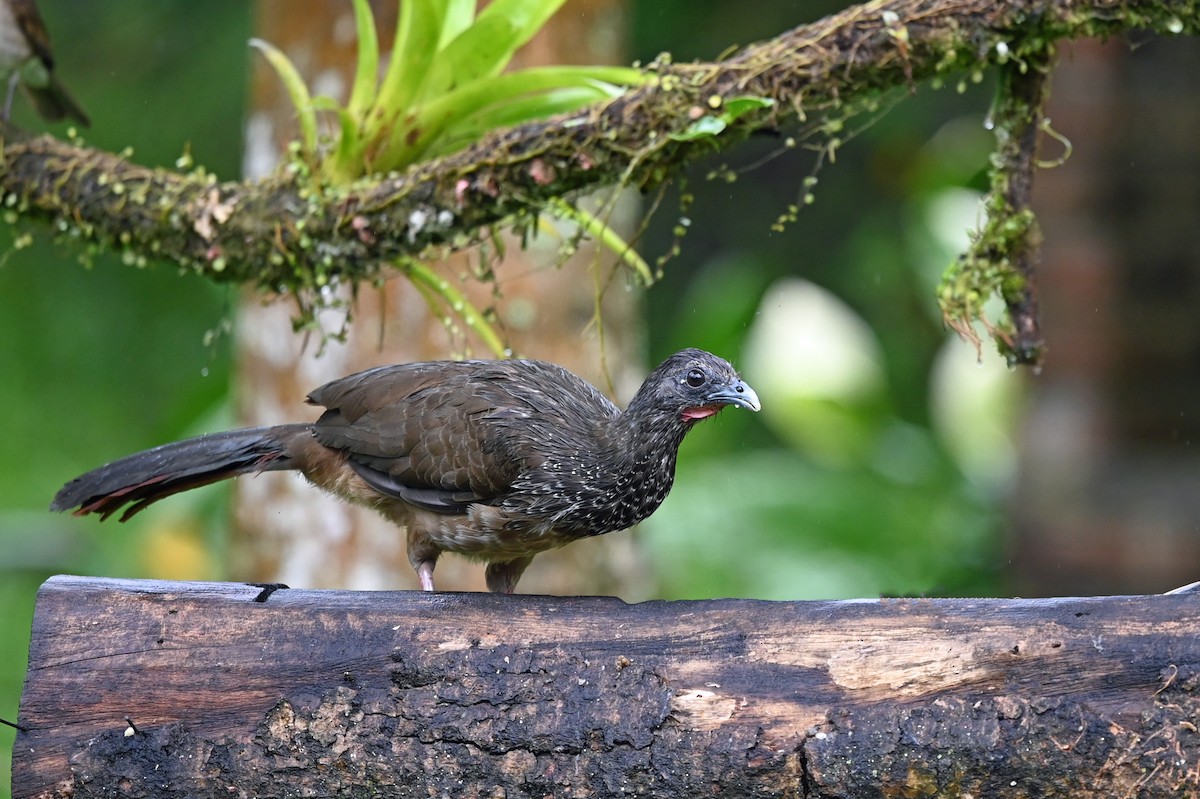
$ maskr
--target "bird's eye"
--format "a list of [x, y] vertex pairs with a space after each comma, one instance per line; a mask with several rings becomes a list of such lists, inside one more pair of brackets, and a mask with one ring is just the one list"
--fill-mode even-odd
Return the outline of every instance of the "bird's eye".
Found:
[[706, 381], [706, 377], [700, 369], [692, 369], [687, 374], [685, 379], [687, 384], [691, 387], [696, 388], [702, 386]]

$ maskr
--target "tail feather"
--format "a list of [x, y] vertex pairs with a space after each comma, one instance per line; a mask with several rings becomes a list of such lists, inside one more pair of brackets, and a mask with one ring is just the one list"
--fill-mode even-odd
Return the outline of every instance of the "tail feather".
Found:
[[73, 510], [75, 515], [100, 514], [103, 520], [128, 505], [119, 519], [124, 521], [154, 502], [173, 494], [247, 473], [295, 468], [286, 446], [293, 437], [308, 434], [308, 425], [286, 425], [230, 431], [179, 441], [127, 456], [73, 479], [60, 489], [49, 507], [54, 511]]

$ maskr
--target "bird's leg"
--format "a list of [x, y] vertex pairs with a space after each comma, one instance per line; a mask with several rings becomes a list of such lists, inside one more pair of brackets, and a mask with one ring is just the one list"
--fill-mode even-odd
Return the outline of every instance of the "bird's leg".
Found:
[[490, 592], [512, 594], [523, 572], [532, 560], [532, 555], [505, 562], [492, 562], [487, 565], [485, 572], [486, 583]]
[[422, 591], [434, 592], [433, 574], [434, 568], [442, 550], [434, 544], [428, 535], [419, 526], [409, 523], [407, 533], [407, 553], [411, 565], [417, 573]]
[[5, 124], [10, 120], [11, 107], [15, 91], [20, 80], [20, 69], [15, 69], [9, 78], [6, 97], [0, 117]]
[[433, 573], [435, 561], [431, 560], [422, 560], [417, 567], [417, 572], [422, 590], [428, 592], [434, 592]]

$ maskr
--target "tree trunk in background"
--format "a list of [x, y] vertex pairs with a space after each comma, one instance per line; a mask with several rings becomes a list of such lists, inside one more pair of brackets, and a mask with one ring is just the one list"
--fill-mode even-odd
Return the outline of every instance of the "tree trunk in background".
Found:
[[[449, 333], [405, 279], [396, 277], [377, 290], [364, 286], [354, 304], [354, 324], [344, 345], [333, 341], [318, 355], [320, 341], [292, 333], [294, 306], [285, 300], [267, 305], [247, 294], [238, 315], [237, 374], [240, 418], [248, 426], [316, 418], [316, 412], [302, 403], [307, 393], [326, 381], [379, 364], [443, 358], [466, 351], [471, 357], [494, 357], [479, 342]], [[585, 246], [561, 269], [553, 266], [560, 240], [544, 234], [524, 252], [512, 241], [505, 261], [496, 268], [499, 298], [468, 277], [480, 258], [474, 253], [431, 265], [466, 292], [481, 310], [495, 304], [506, 339], [518, 354], [560, 363], [603, 387], [609, 370], [619, 403], [627, 400], [640, 381], [643, 369], [630, 363], [639, 340], [632, 293], [622, 290], [624, 278], [618, 274], [604, 298], [603, 343], [593, 324], [596, 278], [607, 280], [614, 257]], [[266, 474], [237, 482], [231, 573], [238, 578], [308, 587], [377, 588], [416, 587], [416, 578], [407, 560], [403, 533], [370, 511], [350, 507], [311, 488], [298, 474]], [[344, 101], [356, 53], [352, 4], [331, 0], [259, 0], [256, 35], [283, 49], [315, 91]], [[631, 600], [644, 598], [648, 587], [630, 534], [603, 536], [539, 556], [521, 581], [523, 593], [614, 593]], [[624, 33], [620, 0], [572, 0], [518, 57], [519, 64], [618, 62]], [[246, 177], [261, 176], [274, 168], [285, 144], [296, 136], [295, 115], [278, 78], [261, 58], [254, 67], [245, 161]], [[435, 576], [440, 590], [483, 590], [483, 567], [449, 554], [441, 559]], [[382, 51], [391, 46], [397, 3], [373, 2]], [[329, 313], [326, 326], [336, 331], [341, 319]]]
[[[1200, 214], [1200, 151], [1196, 146], [1200, 99], [1191, 83], [1200, 68], [1200, 41], [1151, 39], [1135, 50], [1122, 38], [1103, 42], [1089, 39], [1066, 46], [1054, 72], [1048, 115], [1057, 130], [1075, 142], [1073, 155], [1059, 168], [1042, 170], [1036, 178], [1035, 207], [1045, 239], [1039, 280], [1048, 357], [1043, 373], [1033, 381], [1014, 508], [1017, 595], [1075, 595], [1158, 592], [1196, 579], [1200, 552], [1200, 496], [1195, 489], [1200, 475], [1200, 314], [1200, 250], [1196, 246], [1195, 223]], [[1043, 138], [1041, 158], [1052, 161], [1063, 152], [1059, 143]]]

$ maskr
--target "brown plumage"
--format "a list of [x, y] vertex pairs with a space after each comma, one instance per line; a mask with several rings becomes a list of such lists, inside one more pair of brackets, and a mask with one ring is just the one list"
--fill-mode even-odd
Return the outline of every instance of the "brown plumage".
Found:
[[74, 479], [59, 491], [50, 508], [108, 516], [125, 507], [121, 521], [167, 495], [245, 473], [286, 469], [300, 470], [314, 484], [346, 500], [374, 508], [407, 531], [408, 554], [425, 590], [433, 590], [433, 565], [444, 550], [487, 561], [486, 580], [491, 591], [511, 592], [534, 554], [577, 539], [624, 529], [651, 515], [672, 487], [677, 449], [692, 425], [729, 404], [758, 411], [758, 398], [725, 360], [693, 348], [669, 357], [647, 378], [624, 413], [587, 382], [556, 365], [532, 360], [416, 363], [375, 368], [324, 385], [311, 393], [308, 401], [326, 409], [317, 422], [233, 431], [172, 443], [124, 458]]
[[2, 114], [4, 122], [9, 119], [14, 91], [20, 85], [43, 118], [51, 122], [72, 119], [85, 127], [90, 125], [89, 118], [54, 75], [54, 62], [48, 32], [34, 0], [0, 0], [0, 76], [8, 77], [8, 87]]

